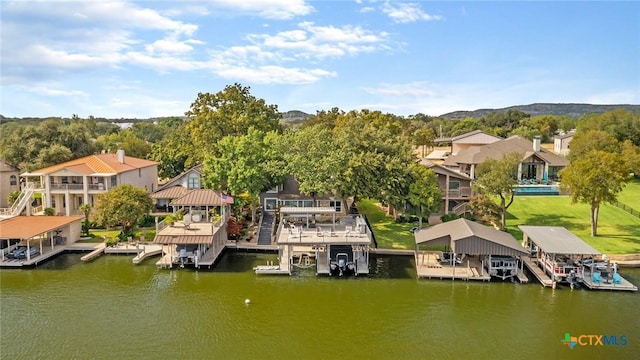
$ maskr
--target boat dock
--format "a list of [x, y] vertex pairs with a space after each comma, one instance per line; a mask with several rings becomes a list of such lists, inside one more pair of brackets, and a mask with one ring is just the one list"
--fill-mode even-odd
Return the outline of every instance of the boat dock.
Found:
[[443, 264], [440, 260], [441, 252], [435, 251], [419, 251], [416, 255], [416, 268], [418, 278], [427, 278], [450, 279], [490, 281], [491, 277], [483, 268], [481, 263], [477, 256], [471, 256], [464, 260], [462, 264], [456, 265]]
[[533, 262], [536, 261], [528, 257], [523, 257], [524, 264], [527, 268], [537, 279], [544, 287], [553, 287], [553, 282], [550, 277], [546, 275], [544, 271], [538, 266]]
[[81, 257], [81, 261], [90, 261], [100, 256], [104, 253], [104, 249], [106, 248], [106, 244], [105, 243], [101, 243], [96, 246], [94, 250], [90, 251], [91, 252]]
[[[598, 290], [625, 291], [638, 291], [638, 287], [634, 285], [624, 278], [618, 274], [616, 278], [611, 279], [607, 278], [603, 278], [600, 276], [594, 277], [590, 272], [585, 269], [583, 281], [583, 284], [589, 288], [589, 289]], [[600, 275], [600, 273], [596, 271], [597, 274]]]

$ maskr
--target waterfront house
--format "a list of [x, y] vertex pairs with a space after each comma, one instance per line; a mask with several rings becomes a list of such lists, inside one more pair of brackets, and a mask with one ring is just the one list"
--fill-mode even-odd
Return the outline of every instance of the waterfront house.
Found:
[[559, 171], [568, 165], [568, 161], [565, 157], [557, 155], [545, 149], [541, 148], [540, 138], [536, 137], [533, 142], [519, 136], [515, 135], [508, 138], [490, 144], [479, 146], [472, 146], [463, 150], [458, 153], [447, 158], [442, 165], [466, 174], [473, 179], [476, 179], [475, 170], [478, 165], [487, 159], [500, 159], [508, 153], [517, 152], [522, 154], [522, 161], [519, 166], [518, 171], [518, 181], [522, 182], [526, 181], [529, 184], [539, 184], [557, 180]]
[[151, 196], [154, 202], [156, 212], [166, 213], [169, 212], [173, 212], [173, 209], [169, 205], [172, 201], [182, 197], [187, 194], [191, 190], [203, 188], [201, 180], [203, 165], [198, 165], [187, 170], [158, 187], [156, 191], [151, 194]]
[[471, 184], [471, 178], [465, 174], [458, 172], [446, 167], [431, 162], [427, 160], [423, 160], [419, 163], [432, 170], [436, 173], [439, 187], [442, 193], [441, 201], [441, 205], [439, 209], [435, 214], [438, 218], [445, 214], [454, 213], [461, 216], [466, 210], [466, 206], [473, 194], [473, 190]]
[[2, 160], [0, 160], [0, 208], [7, 208], [14, 204], [8, 204], [8, 197], [12, 192], [20, 190], [19, 175], [19, 170], [17, 167], [13, 166]]
[[523, 245], [531, 254], [530, 259], [526, 259], [525, 264], [544, 286], [555, 287], [557, 283], [567, 283], [573, 286], [583, 284], [592, 289], [623, 290], [637, 291], [638, 288], [620, 276], [617, 272], [617, 268], [609, 262], [600, 260], [605, 260], [601, 253], [563, 227], [555, 226], [531, 226], [519, 225], [520, 229], [523, 233]]
[[[41, 197], [44, 208], [53, 208], [56, 215], [76, 215], [82, 213], [79, 209], [82, 204], [88, 204], [93, 207], [98, 195], [103, 193], [121, 184], [129, 184], [146, 189], [147, 191], [152, 192], [157, 189], [157, 162], [133, 157], [125, 156], [124, 150], [118, 150], [116, 154], [107, 154], [91, 155], [21, 174], [26, 181], [26, 185], [22, 190], [23, 196], [30, 199], [35, 194]], [[28, 214], [31, 209], [27, 208]]]
[[71, 245], [80, 238], [83, 216], [15, 216], [0, 221], [0, 266], [8, 267], [25, 266], [35, 265], [65, 250], [66, 245]]
[[[503, 279], [516, 276], [522, 283], [528, 281], [522, 271], [522, 258], [528, 256], [528, 251], [510, 234], [466, 219], [462, 218], [425, 228], [414, 232], [415, 242], [415, 257], [417, 276], [431, 278], [455, 278], [467, 280], [489, 280], [492, 275]], [[428, 250], [427, 248], [442, 247], [443, 251]]]

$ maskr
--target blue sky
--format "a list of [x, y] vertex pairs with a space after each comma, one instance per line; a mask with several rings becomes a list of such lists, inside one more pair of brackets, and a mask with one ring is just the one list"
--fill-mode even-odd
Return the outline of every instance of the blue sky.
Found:
[[251, 94], [279, 107], [280, 111], [299, 110], [311, 113], [336, 107], [346, 111], [363, 108], [403, 115], [421, 114], [438, 115], [451, 111], [501, 107], [539, 102], [572, 102], [602, 104], [640, 104], [640, 2], [446, 2], [257, 0], [161, 1], [2, 1], [1, 5], [1, 114], [11, 117], [43, 116], [149, 117], [183, 115], [199, 92], [215, 93], [236, 82], [251, 87]]

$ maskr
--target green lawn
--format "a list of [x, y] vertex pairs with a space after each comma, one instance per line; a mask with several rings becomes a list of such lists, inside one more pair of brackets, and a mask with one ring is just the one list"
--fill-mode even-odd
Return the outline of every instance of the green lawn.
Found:
[[[121, 231], [120, 229], [113, 230], [93, 229], [90, 232], [91, 238], [87, 239], [80, 240], [77, 242], [84, 243], [88, 243], [103, 242], [105, 235], [107, 240], [112, 239], [112, 240], [117, 238]], [[135, 233], [135, 240], [139, 239], [141, 235], [144, 235], [146, 241], [152, 241], [155, 235], [155, 228], [138, 228]]]
[[618, 201], [639, 211], [640, 211], [640, 179], [635, 179], [628, 183], [618, 197]]
[[[614, 206], [606, 204], [600, 207], [598, 237], [591, 237], [589, 220], [590, 208], [588, 204], [571, 204], [569, 196], [517, 196], [508, 211], [507, 220], [508, 231], [514, 235], [518, 240], [522, 239], [522, 234], [516, 225], [563, 226], [602, 253], [613, 254], [619, 254], [640, 253], [640, 218], [635, 217]], [[628, 198], [640, 195], [632, 190]]]
[[410, 231], [411, 228], [418, 225], [417, 223], [395, 223], [393, 217], [389, 216], [382, 210], [371, 200], [361, 200], [356, 204], [360, 213], [366, 215], [370, 222], [379, 248], [394, 249], [415, 249], [415, 243], [414, 235]]

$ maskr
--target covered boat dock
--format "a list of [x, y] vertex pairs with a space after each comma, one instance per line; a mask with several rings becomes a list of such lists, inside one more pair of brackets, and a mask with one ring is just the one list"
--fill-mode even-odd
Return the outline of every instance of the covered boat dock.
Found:
[[[429, 278], [475, 280], [490, 281], [491, 274], [498, 275], [498, 269], [492, 266], [497, 258], [508, 257], [515, 259], [522, 258], [529, 253], [510, 234], [493, 228], [464, 219], [458, 219], [419, 230], [414, 233], [416, 245], [415, 254], [416, 269], [418, 278]], [[521, 282], [527, 282], [527, 278], [522, 271], [522, 261], [519, 268], [514, 260], [514, 268], [506, 270], [503, 278], [515, 276]], [[446, 251], [423, 250], [426, 246], [435, 247], [443, 247]]]
[[0, 220], [0, 267], [11, 267], [32, 266], [44, 261], [66, 250], [67, 245], [73, 244], [80, 238], [83, 216], [18, 216]]
[[293, 268], [297, 267], [301, 268], [315, 266], [316, 274], [339, 275], [350, 273], [357, 275], [369, 273], [369, 253], [371, 241], [371, 231], [362, 217], [358, 216], [349, 216], [336, 219], [336, 213], [334, 207], [281, 207], [279, 211], [281, 219], [277, 230], [276, 241], [278, 248], [279, 265], [256, 266], [255, 271], [259, 274], [291, 274]]
[[637, 287], [622, 277], [617, 271], [617, 267], [604, 259], [601, 253], [563, 227], [553, 226], [526, 226], [522, 225], [518, 227], [523, 231], [523, 244], [531, 253], [531, 260], [525, 264], [544, 286], [555, 287], [557, 282], [565, 282], [573, 286], [577, 284], [583, 284], [591, 289], [638, 291]]

